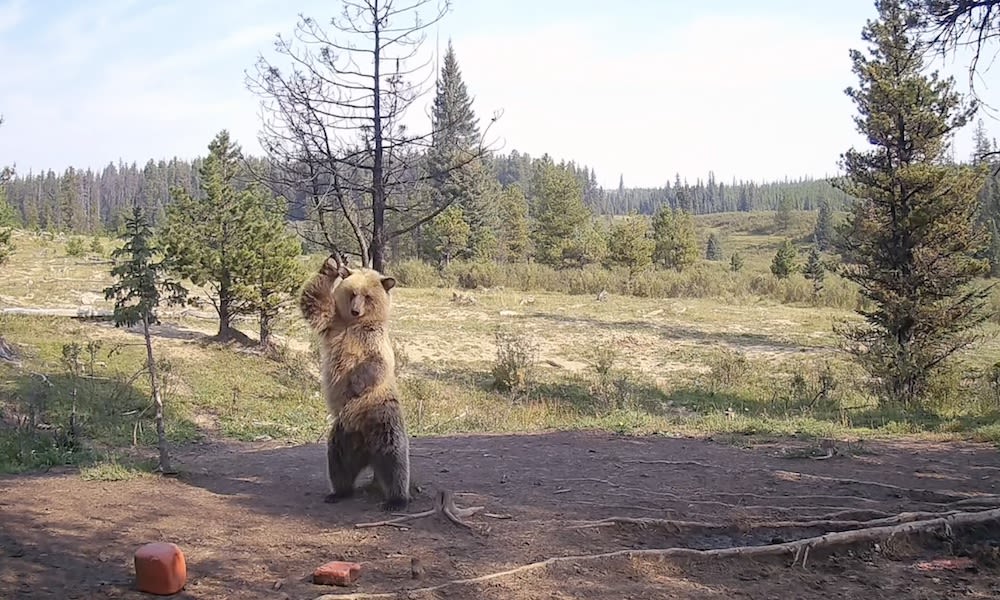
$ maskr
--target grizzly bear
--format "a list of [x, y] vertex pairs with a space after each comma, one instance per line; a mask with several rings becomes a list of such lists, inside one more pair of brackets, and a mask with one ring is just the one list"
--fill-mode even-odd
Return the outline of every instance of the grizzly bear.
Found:
[[395, 285], [394, 279], [369, 268], [349, 269], [330, 258], [303, 290], [300, 300], [302, 313], [320, 339], [321, 383], [328, 409], [335, 420], [328, 438], [327, 468], [331, 492], [326, 498], [327, 503], [353, 496], [355, 480], [366, 466], [371, 466], [375, 481], [384, 493], [383, 507], [387, 510], [399, 510], [409, 502], [409, 455], [408, 438], [396, 387], [394, 354], [387, 328], [390, 308], [390, 291]]

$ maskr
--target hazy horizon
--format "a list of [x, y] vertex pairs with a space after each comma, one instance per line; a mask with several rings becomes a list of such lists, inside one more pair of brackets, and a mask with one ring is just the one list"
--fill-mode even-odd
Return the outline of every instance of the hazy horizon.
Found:
[[[636, 0], [624, 12], [597, 0], [537, 2], [514, 0], [501, 7], [485, 0], [459, 0], [438, 27], [428, 31], [426, 58], [451, 39], [481, 124], [497, 109], [504, 115], [491, 131], [506, 153], [514, 149], [536, 156], [547, 154], [594, 168], [601, 186], [615, 188], [621, 175], [627, 187], [659, 187], [679, 174], [691, 183], [713, 171], [717, 180], [767, 181], [834, 176], [841, 152], [866, 143], [851, 122], [856, 113], [843, 88], [856, 84], [848, 52], [865, 48], [860, 29], [876, 12], [870, 0], [804, 4], [787, 0], [765, 0], [752, 7], [726, 0], [707, 6]], [[100, 170], [109, 163], [202, 157], [212, 136], [226, 128], [247, 154], [260, 154], [258, 100], [245, 86], [245, 71], [251, 71], [259, 53], [276, 60], [272, 47], [276, 33], [291, 35], [299, 12], [323, 21], [340, 9], [318, 0], [197, 3], [188, 0], [152, 5], [134, 0], [102, 0], [83, 6], [64, 0], [42, 3], [0, 0], [0, 54], [5, 55], [6, 82], [0, 94], [0, 164], [16, 163], [19, 173], [76, 168]], [[955, 77], [958, 90], [967, 92], [966, 55], [932, 64]], [[972, 123], [956, 138], [955, 157], [966, 158], [972, 151]], [[987, 86], [988, 70], [977, 83], [978, 92], [992, 107], [1000, 108], [1000, 94]], [[991, 137], [1000, 135], [996, 113], [979, 112]], [[429, 126], [425, 107], [418, 105], [409, 119], [416, 126]]]

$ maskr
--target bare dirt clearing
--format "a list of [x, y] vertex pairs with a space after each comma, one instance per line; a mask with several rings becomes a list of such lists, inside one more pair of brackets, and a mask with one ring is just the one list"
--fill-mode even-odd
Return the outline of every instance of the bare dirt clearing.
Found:
[[[604, 433], [549, 433], [535, 435], [426, 438], [413, 440], [414, 482], [423, 487], [409, 512], [430, 509], [436, 489], [453, 490], [459, 506], [482, 505], [485, 511], [467, 519], [476, 527], [469, 531], [433, 517], [409, 522], [407, 531], [392, 527], [357, 529], [354, 524], [387, 518], [367, 495], [337, 506], [324, 504], [323, 446], [222, 442], [193, 445], [175, 453], [184, 472], [177, 480], [144, 478], [121, 482], [84, 481], [73, 473], [0, 478], [0, 589], [4, 598], [145, 598], [131, 589], [131, 553], [145, 541], [171, 540], [186, 550], [190, 580], [182, 598], [236, 599], [313, 598], [321, 594], [394, 592], [485, 575], [552, 557], [668, 547], [704, 549], [779, 543], [862, 526], [856, 523], [905, 512], [978, 511], [999, 506], [1000, 457], [993, 447], [969, 444], [867, 443], [863, 452], [821, 460], [785, 458], [787, 446], [758, 446], [751, 450], [695, 439], [621, 437]], [[841, 548], [832, 555], [817, 546], [806, 566], [789, 567], [791, 555], [762, 558], [657, 558], [638, 556], [564, 562], [474, 584], [458, 584], [414, 597], [483, 598], [837, 598], [882, 595], [896, 599], [943, 597], [986, 598], [1000, 594], [1000, 559], [995, 542], [1000, 525], [955, 528], [950, 539], [939, 526], [933, 533]], [[335, 558], [364, 562], [365, 570], [354, 590], [316, 586], [307, 580], [314, 567]], [[973, 564], [958, 570], [924, 571], [916, 566], [923, 559], [966, 554]], [[684, 526], [617, 524], [577, 527], [611, 517], [653, 518], [703, 522]], [[410, 579], [410, 557], [419, 557], [427, 571], [421, 582]], [[838, 521], [831, 524], [786, 523], [817, 520]]]

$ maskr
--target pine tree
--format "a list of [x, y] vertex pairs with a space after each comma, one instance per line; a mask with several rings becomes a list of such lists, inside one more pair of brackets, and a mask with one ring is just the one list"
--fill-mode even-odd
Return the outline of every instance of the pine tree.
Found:
[[[461, 158], [455, 155], [468, 150], [478, 142], [480, 135], [478, 125], [478, 120], [472, 107], [472, 100], [465, 85], [451, 40], [449, 40], [441, 69], [436, 86], [436, 93], [432, 108], [433, 141], [431, 153], [434, 161], [452, 161]], [[448, 175], [438, 168], [434, 175], [439, 178]], [[438, 183], [444, 183], [440, 178]]]
[[828, 200], [824, 199], [820, 201], [819, 209], [813, 235], [815, 244], [817, 245], [820, 251], [829, 251], [833, 246], [833, 238], [835, 234], [832, 211]]
[[501, 219], [499, 247], [500, 245], [501, 260], [508, 262], [519, 262], [525, 260], [529, 251], [530, 233], [530, 227], [528, 219], [528, 206], [524, 194], [519, 185], [515, 183], [504, 188], [499, 201], [499, 208]]
[[721, 240], [715, 232], [711, 232], [708, 238], [706, 246], [706, 259], [712, 261], [722, 261], [724, 257]]
[[161, 253], [153, 244], [153, 236], [148, 220], [140, 206], [136, 205], [125, 223], [125, 230], [122, 236], [124, 244], [112, 253], [114, 265], [110, 273], [116, 282], [104, 290], [106, 300], [115, 300], [113, 318], [116, 327], [130, 327], [141, 323], [146, 350], [146, 367], [149, 377], [156, 412], [155, 416], [159, 453], [158, 470], [165, 473], [172, 472], [167, 444], [164, 420], [163, 400], [159, 383], [150, 330], [150, 326], [159, 323], [156, 311], [162, 301], [169, 303], [183, 303], [188, 291], [177, 283], [165, 277], [166, 267], [163, 261], [154, 260]]
[[784, 279], [788, 277], [797, 270], [796, 260], [797, 258], [797, 251], [791, 240], [785, 239], [779, 246], [773, 258], [770, 268], [773, 275], [779, 279]]
[[564, 242], [561, 247], [561, 266], [581, 269], [591, 264], [598, 264], [604, 261], [608, 254], [608, 234], [595, 220], [589, 219], [583, 225], [576, 229], [569, 239]]
[[654, 242], [654, 263], [667, 268], [671, 268], [681, 271], [696, 262], [699, 257], [700, 253], [694, 221], [690, 214], [681, 210], [672, 210], [666, 206], [662, 206], [654, 216], [652, 222], [652, 234]]
[[469, 227], [464, 218], [461, 209], [456, 205], [451, 205], [432, 221], [428, 234], [428, 242], [431, 247], [431, 254], [437, 261], [440, 267], [444, 268], [448, 266], [452, 260], [459, 257], [466, 251], [469, 241]]
[[502, 189], [495, 175], [480, 162], [476, 161], [453, 173], [466, 196], [464, 200], [455, 204], [462, 209], [462, 213], [469, 227], [467, 254], [474, 260], [487, 261], [495, 259], [499, 249], [499, 243], [497, 232], [501, 225], [499, 201]]
[[922, 46], [912, 33], [919, 21], [896, 0], [878, 0], [878, 20], [868, 22], [861, 37], [871, 45], [869, 58], [856, 49], [850, 54], [860, 86], [846, 90], [858, 108], [857, 129], [875, 148], [865, 152], [851, 149], [841, 157], [846, 176], [842, 189], [855, 198], [838, 240], [844, 277], [858, 284], [874, 309], [861, 311], [865, 324], [839, 327], [849, 349], [878, 383], [881, 401], [916, 408], [926, 399], [930, 380], [952, 355], [974, 342], [973, 330], [985, 317], [982, 310], [987, 292], [972, 282], [986, 271], [985, 261], [975, 258], [985, 245], [985, 233], [976, 225], [977, 193], [984, 181], [981, 168], [955, 165], [947, 161], [949, 141], [955, 131], [966, 124], [974, 112], [953, 89], [953, 80], [925, 73]]
[[162, 234], [164, 249], [171, 262], [172, 271], [189, 279], [196, 285], [206, 285], [219, 318], [218, 340], [249, 339], [233, 327], [232, 322], [237, 315], [254, 313], [254, 309], [238, 292], [247, 289], [248, 282], [242, 279], [253, 253], [252, 223], [250, 218], [257, 195], [243, 183], [244, 175], [240, 162], [241, 154], [239, 147], [230, 140], [228, 132], [223, 130], [209, 144], [209, 154], [200, 168], [202, 195], [195, 197], [182, 188], [173, 188], [174, 202], [167, 208], [166, 221]]
[[991, 277], [1000, 277], [1000, 162], [993, 158], [997, 148], [989, 141], [982, 119], [979, 119], [974, 133], [974, 149], [972, 159], [972, 163], [988, 170], [989, 175], [979, 193], [979, 208], [978, 223], [986, 229], [988, 237], [988, 245], [981, 256], [989, 261]]
[[625, 219], [617, 221], [611, 226], [608, 238], [608, 264], [622, 266], [628, 268], [631, 276], [652, 265], [652, 256], [655, 245], [651, 237], [650, 225], [645, 217], [635, 215], [631, 215]]
[[824, 286], [825, 268], [822, 262], [820, 253], [816, 245], [811, 248], [803, 273], [804, 277], [812, 282], [813, 286], [814, 296], [819, 296]]
[[304, 269], [298, 261], [302, 247], [297, 237], [286, 230], [286, 203], [260, 188], [253, 188], [247, 191], [254, 197], [248, 204], [248, 238], [253, 240], [246, 260], [240, 267], [239, 287], [235, 295], [244, 299], [248, 312], [253, 311], [257, 314], [259, 333], [259, 344], [263, 349], [273, 348], [271, 337], [276, 319], [291, 306], [305, 277]]
[[783, 195], [779, 202], [777, 210], [775, 214], [775, 227], [776, 231], [783, 232], [787, 231], [791, 226], [793, 203], [792, 199], [788, 195]]
[[480, 140], [478, 120], [472, 107], [472, 100], [465, 85], [453, 45], [449, 40], [436, 86], [436, 93], [432, 108], [432, 143], [428, 155], [434, 190], [440, 195], [436, 205], [458, 205], [469, 227], [469, 254], [475, 258], [490, 259], [496, 254], [496, 230], [499, 225], [499, 215], [497, 209], [498, 183], [496, 177], [480, 158], [475, 158], [475, 146]]
[[534, 218], [532, 237], [536, 261], [555, 266], [563, 264], [563, 249], [572, 242], [582, 240], [581, 233], [590, 218], [590, 212], [582, 200], [582, 189], [579, 182], [573, 174], [563, 167], [555, 165], [549, 157], [545, 156], [535, 163], [531, 187], [533, 196], [531, 206]]
[[16, 248], [12, 241], [13, 230], [16, 223], [15, 210], [7, 203], [6, 196], [6, 185], [0, 180], [0, 266], [8, 261], [11, 255]]

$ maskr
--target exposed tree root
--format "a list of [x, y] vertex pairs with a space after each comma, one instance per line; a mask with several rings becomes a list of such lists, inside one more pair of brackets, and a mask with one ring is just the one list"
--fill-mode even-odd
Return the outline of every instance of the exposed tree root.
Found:
[[355, 524], [355, 528], [366, 528], [382, 526], [401, 526], [402, 523], [439, 514], [454, 524], [472, 530], [472, 525], [462, 520], [484, 510], [482, 506], [463, 508], [456, 507], [451, 491], [440, 491], [435, 499], [435, 505], [432, 509], [418, 513], [408, 514], [391, 519], [374, 522]]
[[[1000, 504], [1000, 496], [977, 496], [972, 493], [914, 488], [909, 488], [881, 482], [819, 475], [777, 469], [757, 468], [744, 468], [742, 472], [749, 472], [768, 473], [774, 477], [788, 481], [822, 481], [848, 485], [856, 485], [894, 491], [912, 500], [930, 503], [947, 503], [975, 498], [987, 499]], [[696, 466], [712, 470], [718, 470], [718, 466], [709, 465], [695, 461], [644, 460], [630, 460], [624, 462], [634, 464], [649, 464], [679, 466]]]
[[615, 517], [586, 522], [570, 527], [572, 529], [583, 529], [627, 524], [642, 527], [663, 527], [679, 533], [685, 530], [720, 530], [729, 529], [740, 531], [759, 529], [806, 529], [817, 528], [829, 531], [841, 531], [853, 529], [863, 529], [950, 517], [961, 513], [955, 511], [947, 513], [927, 512], [909, 512], [887, 517], [869, 520], [842, 520], [824, 519], [800, 521], [793, 520], [749, 522], [745, 524], [672, 520], [668, 519]]
[[[713, 506], [735, 511], [769, 511], [777, 513], [792, 513], [807, 510], [835, 510], [840, 511], [845, 508], [840, 505], [806, 505], [784, 506], [760, 505], [742, 505], [710, 500], [689, 500], [667, 493], [660, 493], [644, 490], [640, 488], [615, 488], [623, 491], [619, 492], [606, 492], [600, 496], [615, 496], [636, 499], [636, 495], [625, 493], [628, 489], [639, 492], [643, 495], [662, 496], [668, 499], [667, 501], [682, 504], [688, 506]], [[585, 494], [591, 492], [579, 492]]]
[[431, 593], [454, 586], [481, 583], [557, 564], [625, 557], [683, 557], [692, 558], [715, 557], [719, 558], [772, 556], [786, 554], [794, 556], [790, 566], [801, 565], [805, 567], [810, 552], [814, 549], [882, 540], [897, 535], [928, 531], [941, 526], [949, 536], [953, 526], [980, 524], [1000, 519], [1000, 508], [972, 513], [957, 513], [942, 517], [893, 525], [830, 533], [815, 537], [777, 544], [758, 546], [744, 546], [706, 550], [697, 550], [688, 548], [630, 549], [597, 554], [554, 557], [503, 571], [475, 577], [449, 581], [438, 585], [415, 589], [376, 593], [326, 594], [319, 596], [313, 600], [364, 600], [389, 599]]
[[965, 500], [975, 498], [989, 498], [995, 501], [1000, 499], [996, 496], [978, 496], [971, 493], [914, 488], [910, 488], [879, 482], [810, 474], [791, 471], [776, 470], [771, 472], [777, 477], [787, 480], [822, 481], [832, 482], [847, 485], [857, 485], [892, 490], [914, 500], [929, 502], [949, 502]]

